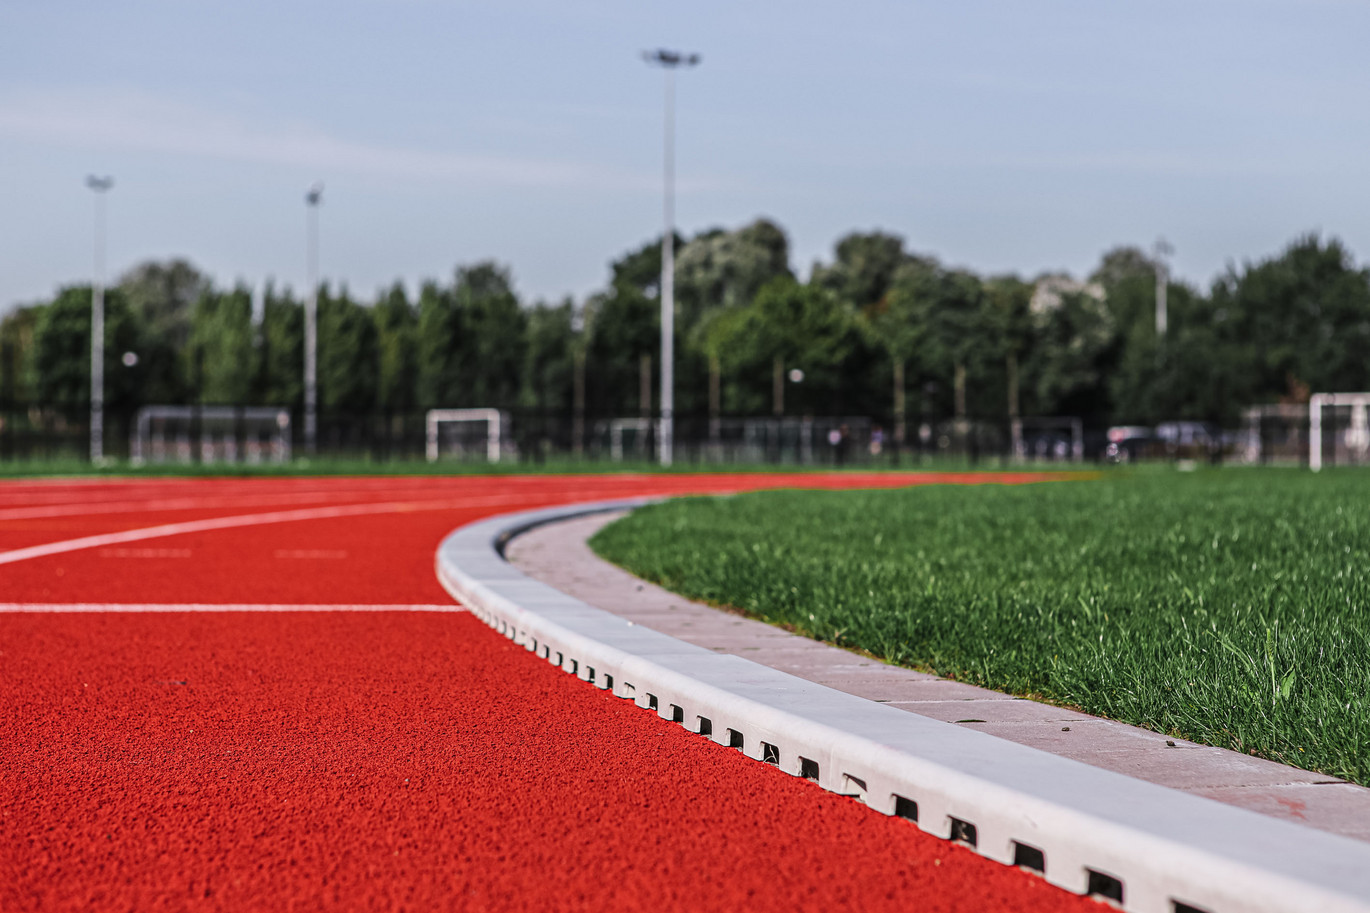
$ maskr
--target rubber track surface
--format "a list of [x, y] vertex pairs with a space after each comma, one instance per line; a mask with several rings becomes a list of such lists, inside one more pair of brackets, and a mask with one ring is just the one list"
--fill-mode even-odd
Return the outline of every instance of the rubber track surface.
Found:
[[[534, 659], [465, 613], [389, 611], [0, 612], [0, 910], [828, 910], [1098, 910], [1096, 905], [709, 742]], [[892, 486], [951, 478], [839, 475], [639, 476], [0, 483], [0, 550], [215, 517], [370, 504], [380, 511], [173, 535], [0, 564], [2, 603], [407, 605], [451, 602], [434, 580], [433, 555], [443, 534], [490, 513], [606, 497], [778, 487]]]

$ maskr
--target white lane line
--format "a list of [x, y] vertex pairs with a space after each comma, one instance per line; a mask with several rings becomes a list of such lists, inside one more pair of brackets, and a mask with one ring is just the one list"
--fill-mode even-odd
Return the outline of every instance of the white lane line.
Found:
[[169, 536], [287, 522], [337, 518], [372, 514], [464, 509], [506, 505], [528, 501], [526, 497], [495, 496], [483, 498], [465, 498], [437, 501], [394, 501], [277, 511], [194, 520], [76, 538], [0, 552], [0, 565], [92, 548], [111, 546]]
[[216, 612], [381, 612], [392, 611], [415, 612], [466, 612], [466, 607], [455, 604], [337, 604], [113, 604], [91, 603], [55, 604], [37, 603], [0, 603], [0, 613], [135, 613]]
[[347, 550], [305, 549], [297, 549], [295, 550], [277, 550], [273, 552], [273, 557], [279, 559], [293, 559], [340, 560], [348, 558]]
[[187, 549], [163, 548], [101, 548], [97, 554], [103, 558], [152, 558], [156, 559], [175, 558], [190, 558], [193, 550]]
[[327, 495], [321, 494], [294, 494], [200, 498], [195, 497], [142, 499], [102, 502], [81, 502], [57, 505], [30, 506], [0, 509], [0, 521], [24, 520], [151, 511], [169, 511], [226, 508], [247, 508], [274, 504], [328, 501]]
[[[129, 499], [118, 501], [63, 503], [65, 504], [0, 508], [0, 521], [48, 519], [70, 516], [82, 516], [153, 511], [169, 511], [229, 508], [246, 508], [283, 503], [320, 502], [330, 503], [339, 500], [350, 500], [376, 492], [343, 493], [340, 499], [337, 494], [321, 490], [312, 492], [255, 493], [235, 496], [225, 495], [208, 497], [190, 496], [173, 498]], [[399, 496], [413, 492], [395, 491]]]

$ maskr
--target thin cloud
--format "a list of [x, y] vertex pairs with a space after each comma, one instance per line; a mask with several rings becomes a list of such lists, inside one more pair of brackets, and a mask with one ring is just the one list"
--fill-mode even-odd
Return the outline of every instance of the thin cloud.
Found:
[[458, 182], [533, 187], [571, 187], [620, 190], [650, 190], [660, 188], [658, 176], [627, 173], [572, 162], [468, 155], [365, 143], [336, 136], [307, 125], [263, 124], [142, 93], [97, 91], [0, 93], [0, 136], [15, 140], [71, 146], [202, 157], [288, 166], [307, 166], [321, 171], [365, 173], [407, 179], [436, 179]]
[[[997, 155], [970, 160], [970, 166], [1046, 171], [1113, 173], [1137, 176], [1162, 176], [1211, 179], [1296, 178], [1307, 174], [1306, 164], [1290, 156], [1277, 154], [1240, 156], [1222, 153], [1148, 150], [1116, 150], [1081, 153], [1041, 154], [1028, 153]], [[1364, 170], [1360, 162], [1347, 158], [1337, 159], [1325, 153], [1324, 165], [1348, 172]]]

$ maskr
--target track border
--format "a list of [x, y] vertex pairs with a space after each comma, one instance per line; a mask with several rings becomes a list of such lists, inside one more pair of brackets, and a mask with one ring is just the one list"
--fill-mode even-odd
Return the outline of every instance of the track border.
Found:
[[1137, 913], [1235, 913], [1239, 911], [1370, 911], [1370, 846], [1146, 782], [836, 691], [735, 656], [721, 655], [624, 620], [526, 576], [503, 559], [506, 542], [533, 527], [598, 512], [636, 508], [662, 498], [633, 498], [506, 514], [463, 526], [444, 539], [436, 555], [437, 578], [448, 591], [496, 631], [576, 677], [726, 746], [889, 814], [910, 818], [929, 834], [961, 843], [998, 862], [1038, 870], [1048, 881], [1073, 893], [1099, 896]]

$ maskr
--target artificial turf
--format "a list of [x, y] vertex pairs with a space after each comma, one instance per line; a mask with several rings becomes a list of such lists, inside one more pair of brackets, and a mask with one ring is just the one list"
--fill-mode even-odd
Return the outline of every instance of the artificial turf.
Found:
[[603, 529], [590, 543], [599, 554], [675, 591], [903, 664], [1002, 690], [1040, 698], [1192, 740], [1251, 753], [1370, 785], [1370, 477], [1358, 471], [1212, 470], [1132, 474], [1022, 486], [934, 486], [882, 491], [772, 491], [717, 498], [687, 498], [647, 507]]

